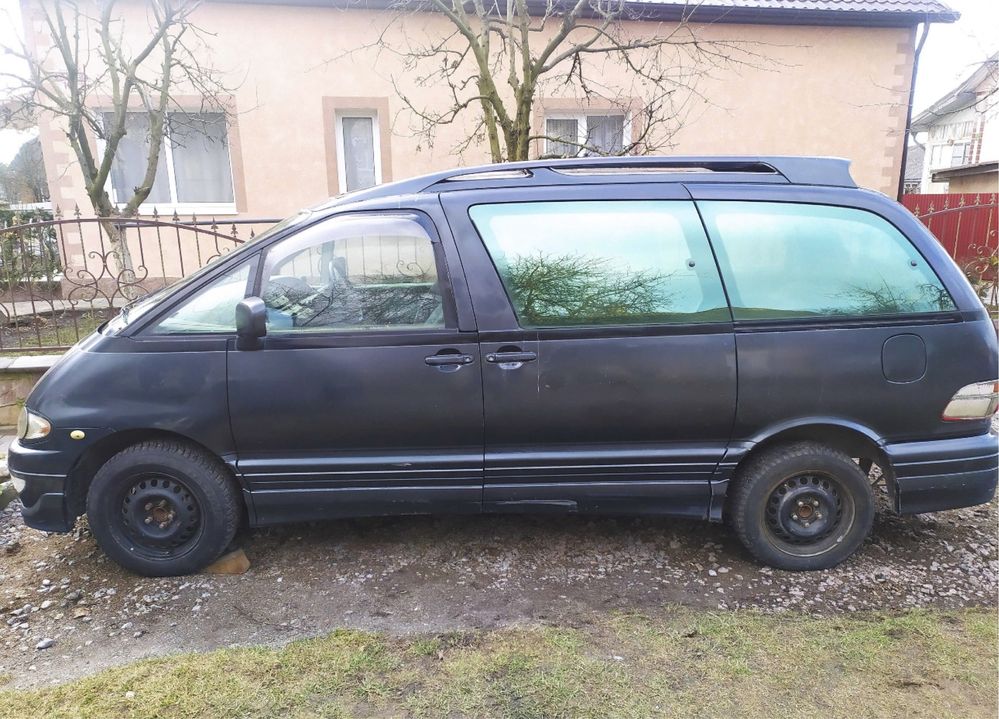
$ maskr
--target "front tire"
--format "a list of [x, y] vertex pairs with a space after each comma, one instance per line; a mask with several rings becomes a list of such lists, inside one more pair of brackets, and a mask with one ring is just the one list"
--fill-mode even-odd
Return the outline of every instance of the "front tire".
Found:
[[801, 442], [773, 448], [754, 458], [738, 470], [730, 494], [729, 514], [733, 528], [751, 554], [766, 565], [785, 570], [818, 570], [833, 567], [846, 559], [859, 548], [870, 532], [875, 514], [875, 498], [868, 479], [855, 462], [845, 453], [815, 442]]
[[130, 446], [112, 457], [97, 472], [88, 492], [87, 511], [91, 531], [106, 554], [124, 568], [143, 576], [173, 576], [197, 572], [219, 557], [232, 541], [240, 522], [241, 512], [239, 492], [229, 472], [218, 459], [198, 448], [178, 441], [152, 440]]

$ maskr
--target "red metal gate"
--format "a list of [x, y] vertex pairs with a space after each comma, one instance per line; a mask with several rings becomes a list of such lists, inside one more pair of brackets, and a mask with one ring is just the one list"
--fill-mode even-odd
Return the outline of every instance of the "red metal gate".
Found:
[[997, 194], [966, 193], [962, 194], [911, 194], [903, 196], [903, 205], [927, 226], [960, 266], [996, 251], [997, 244]]
[[965, 193], [961, 194], [911, 194], [903, 196], [903, 204], [928, 228], [967, 275], [989, 305], [996, 304], [996, 287], [999, 280], [999, 247], [997, 205], [997, 193]]

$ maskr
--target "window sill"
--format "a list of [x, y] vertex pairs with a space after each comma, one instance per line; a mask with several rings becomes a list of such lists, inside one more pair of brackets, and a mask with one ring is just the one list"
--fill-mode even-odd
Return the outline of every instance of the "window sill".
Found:
[[148, 217], [156, 213], [160, 218], [171, 217], [174, 213], [186, 219], [191, 216], [196, 216], [203, 219], [210, 219], [214, 217], [238, 215], [235, 203], [180, 203], [176, 204], [166, 203], [140, 205], [137, 211], [137, 216]]

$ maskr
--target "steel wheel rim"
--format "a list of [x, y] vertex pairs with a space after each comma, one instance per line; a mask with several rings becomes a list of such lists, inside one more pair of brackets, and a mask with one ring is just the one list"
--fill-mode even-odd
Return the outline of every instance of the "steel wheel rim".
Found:
[[767, 538], [778, 550], [793, 556], [807, 557], [820, 555], [836, 547], [851, 530], [855, 520], [856, 510], [853, 498], [840, 481], [828, 473], [811, 470], [784, 477], [774, 486], [767, 497], [762, 524]]
[[146, 559], [173, 559], [188, 553], [202, 536], [204, 519], [201, 504], [185, 480], [160, 472], [149, 472], [133, 475], [124, 482], [113, 506], [116, 521], [112, 522], [116, 534], [130, 547], [132, 552]]

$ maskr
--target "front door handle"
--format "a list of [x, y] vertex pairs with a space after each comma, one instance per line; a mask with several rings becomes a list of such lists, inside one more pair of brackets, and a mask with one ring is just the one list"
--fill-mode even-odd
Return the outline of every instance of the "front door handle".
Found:
[[437, 354], [429, 356], [425, 358], [425, 364], [432, 366], [465, 365], [473, 363], [474, 359], [471, 355], [454, 353], [452, 354]]
[[530, 362], [537, 360], [537, 353], [528, 351], [503, 351], [499, 352], [486, 354], [486, 362], [497, 364], [518, 363]]

